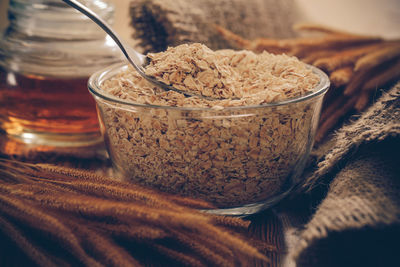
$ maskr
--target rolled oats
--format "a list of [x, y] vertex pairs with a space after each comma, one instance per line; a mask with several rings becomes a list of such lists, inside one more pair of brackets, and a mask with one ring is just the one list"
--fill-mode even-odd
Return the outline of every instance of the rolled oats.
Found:
[[128, 178], [138, 183], [172, 193], [208, 200], [220, 207], [230, 207], [262, 201], [280, 193], [302, 166], [312, 141], [312, 130], [316, 125], [316, 115], [322, 101], [309, 100], [294, 102], [287, 105], [268, 106], [262, 105], [304, 95], [312, 91], [319, 82], [319, 77], [297, 59], [283, 55], [273, 55], [265, 52], [257, 55], [249, 51], [220, 50], [214, 52], [200, 43], [169, 48], [165, 53], [149, 54], [151, 62], [145, 72], [177, 88], [219, 98], [218, 100], [210, 100], [197, 97], [188, 97], [173, 91], [164, 91], [153, 86], [131, 69], [122, 72], [103, 83], [102, 88], [104, 94], [138, 105], [128, 105], [106, 102], [97, 102], [105, 130], [105, 137], [113, 163]]

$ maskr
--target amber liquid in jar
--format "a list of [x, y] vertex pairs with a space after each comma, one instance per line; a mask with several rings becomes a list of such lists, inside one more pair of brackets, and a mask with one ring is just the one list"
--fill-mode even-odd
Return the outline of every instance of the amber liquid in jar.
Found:
[[8, 72], [0, 68], [0, 127], [6, 132], [11, 135], [21, 135], [21, 133], [40, 134], [42, 133], [60, 135], [58, 134], [73, 135], [99, 135], [99, 129], [95, 103], [87, 88], [87, 82], [88, 78], [52, 78]]

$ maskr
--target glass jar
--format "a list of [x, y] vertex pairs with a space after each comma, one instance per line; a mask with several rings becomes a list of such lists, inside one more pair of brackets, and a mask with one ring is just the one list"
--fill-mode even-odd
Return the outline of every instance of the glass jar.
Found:
[[[10, 137], [17, 139], [23, 143], [61, 147], [77, 147], [102, 142], [97, 119], [95, 104], [87, 89], [87, 81], [89, 76], [97, 70], [121, 60], [121, 53], [113, 41], [94, 23], [84, 15], [59, 0], [10, 0], [8, 12], [9, 24], [0, 41], [0, 129]], [[105, 0], [86, 0], [81, 2], [93, 10], [109, 23], [113, 21], [114, 7]]]

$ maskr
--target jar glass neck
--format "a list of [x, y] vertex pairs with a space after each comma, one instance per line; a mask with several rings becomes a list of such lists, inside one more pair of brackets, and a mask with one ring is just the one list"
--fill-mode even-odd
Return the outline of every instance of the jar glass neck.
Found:
[[[8, 14], [10, 23], [6, 33], [13, 35], [15, 34], [43, 38], [62, 39], [66, 40], [77, 39], [91, 39], [102, 38], [106, 35], [99, 27], [83, 14], [69, 6], [60, 0], [10, 0]], [[80, 1], [99, 15], [110, 24], [112, 24], [114, 8], [111, 4], [103, 0], [84, 0]]]

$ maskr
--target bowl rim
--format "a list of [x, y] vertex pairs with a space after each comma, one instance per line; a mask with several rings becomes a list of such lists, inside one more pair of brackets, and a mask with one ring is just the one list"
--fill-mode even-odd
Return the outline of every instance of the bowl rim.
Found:
[[316, 67], [305, 63], [315, 74], [319, 76], [320, 80], [318, 84], [311, 93], [302, 96], [286, 99], [282, 101], [267, 103], [260, 105], [233, 106], [223, 107], [219, 109], [211, 107], [188, 107], [166, 106], [136, 103], [120, 99], [107, 94], [102, 94], [101, 83], [117, 74], [117, 73], [128, 69], [129, 64], [124, 62], [120, 62], [102, 69], [94, 73], [89, 77], [87, 85], [90, 93], [94, 96], [113, 103], [125, 105], [133, 107], [148, 108], [168, 109], [186, 111], [224, 111], [231, 110], [254, 109], [281, 106], [305, 101], [321, 95], [324, 95], [330, 86], [330, 81], [326, 73]]

